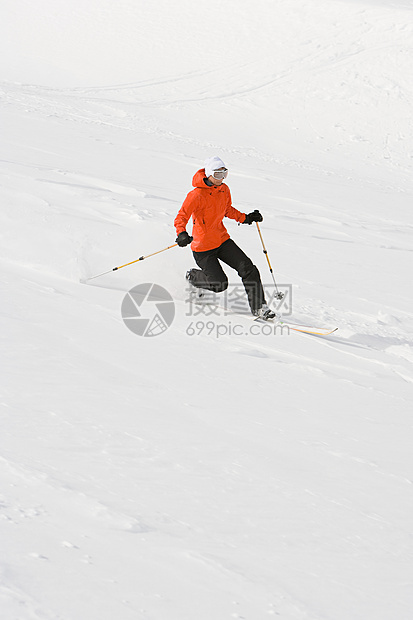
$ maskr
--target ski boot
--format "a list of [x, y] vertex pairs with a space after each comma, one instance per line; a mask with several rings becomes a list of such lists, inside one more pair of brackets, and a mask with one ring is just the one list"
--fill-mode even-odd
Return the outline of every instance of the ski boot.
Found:
[[186, 272], [186, 279], [188, 282], [190, 286], [189, 288], [190, 296], [195, 302], [195, 303], [199, 303], [205, 295], [206, 291], [206, 290], [195, 286], [192, 282], [191, 279], [191, 272], [195, 270], [191, 269]]
[[261, 308], [258, 309], [253, 311], [253, 315], [257, 317], [259, 319], [264, 320], [266, 321], [275, 319], [278, 315], [264, 303]]

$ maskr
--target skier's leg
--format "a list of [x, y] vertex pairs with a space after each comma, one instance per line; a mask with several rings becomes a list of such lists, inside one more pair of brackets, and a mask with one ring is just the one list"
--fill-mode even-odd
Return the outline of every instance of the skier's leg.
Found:
[[259, 272], [257, 268], [252, 262], [250, 258], [238, 247], [232, 239], [228, 239], [218, 249], [218, 258], [237, 271], [243, 282], [247, 295], [249, 304], [252, 312], [260, 309], [265, 302], [265, 296]]
[[227, 289], [228, 285], [228, 279], [219, 262], [217, 256], [217, 249], [213, 249], [205, 252], [193, 252], [195, 261], [200, 268], [200, 269], [190, 269], [188, 279], [195, 287], [202, 288], [216, 292], [221, 292]]

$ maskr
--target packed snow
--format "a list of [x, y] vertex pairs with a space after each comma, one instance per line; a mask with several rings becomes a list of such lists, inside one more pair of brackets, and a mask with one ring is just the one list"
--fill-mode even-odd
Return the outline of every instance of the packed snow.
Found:
[[[413, 616], [413, 315], [412, 310], [413, 0], [227, 0], [221, 3], [114, 0], [5, 0], [0, 9], [0, 81], [1, 103], [0, 186], [2, 377], [0, 453], [0, 615], [3, 620], [262, 620], [410, 620]], [[189, 248], [172, 247], [176, 236], [173, 221], [204, 159], [214, 154], [225, 160], [234, 207], [246, 213], [258, 208], [265, 218], [260, 227], [277, 282], [288, 294], [284, 319], [312, 326], [339, 327], [333, 335], [324, 337], [259, 328], [247, 315], [226, 313], [221, 306], [190, 304], [184, 272], [195, 265]], [[161, 286], [174, 298], [174, 321], [165, 331], [148, 338], [132, 332], [124, 323], [120, 309], [129, 290], [146, 282]], [[266, 287], [273, 284], [256, 228], [225, 220], [229, 233], [257, 264]], [[239, 276], [226, 267], [231, 291], [239, 290]], [[116, 271], [112, 269], [161, 250], [166, 250]]]

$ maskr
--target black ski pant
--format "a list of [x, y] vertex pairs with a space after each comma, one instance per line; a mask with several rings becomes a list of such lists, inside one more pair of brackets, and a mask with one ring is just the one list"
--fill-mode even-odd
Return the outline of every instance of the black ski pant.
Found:
[[195, 261], [200, 269], [191, 269], [191, 274], [190, 281], [195, 287], [202, 288], [216, 292], [221, 292], [227, 289], [228, 285], [228, 279], [221, 266], [220, 261], [228, 265], [236, 271], [242, 280], [247, 294], [249, 304], [252, 311], [259, 309], [265, 302], [265, 297], [259, 271], [248, 256], [240, 249], [232, 239], [228, 239], [217, 248], [202, 252], [193, 252]]

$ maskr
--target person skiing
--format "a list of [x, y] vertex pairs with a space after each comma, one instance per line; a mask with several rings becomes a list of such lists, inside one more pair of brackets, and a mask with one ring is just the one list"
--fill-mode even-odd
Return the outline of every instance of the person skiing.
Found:
[[[243, 282], [252, 314], [264, 320], [273, 319], [276, 315], [267, 305], [259, 271], [248, 256], [236, 244], [231, 238], [222, 221], [225, 216], [238, 222], [250, 225], [254, 222], [260, 222], [264, 219], [258, 209], [248, 214], [242, 213], [233, 207], [229, 187], [223, 182], [229, 172], [223, 161], [217, 156], [206, 159], [204, 166], [195, 173], [192, 182], [194, 189], [188, 193], [174, 221], [177, 235], [176, 242], [182, 248], [191, 243], [194, 259], [199, 269], [190, 269], [186, 275], [187, 280], [196, 288], [205, 289], [218, 293], [228, 289], [228, 279], [221, 265], [220, 261], [235, 269]], [[193, 227], [191, 237], [186, 230], [186, 226], [191, 216]]]

